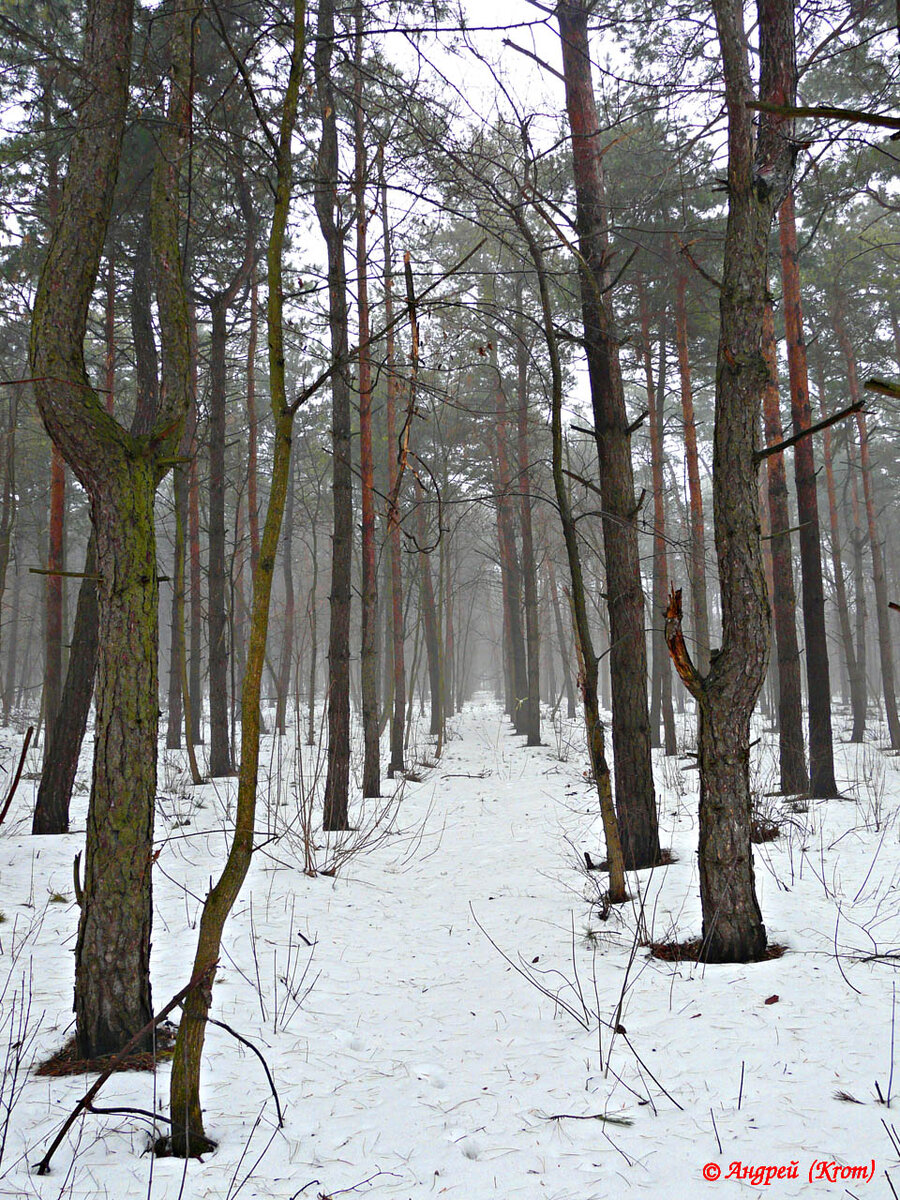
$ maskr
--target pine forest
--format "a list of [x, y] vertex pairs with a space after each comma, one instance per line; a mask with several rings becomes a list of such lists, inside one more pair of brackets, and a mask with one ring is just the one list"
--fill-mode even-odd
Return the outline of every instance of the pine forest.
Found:
[[900, 1058], [895, 970], [900, 966], [900, 97], [900, 4], [865, 0], [0, 0], [0, 1197], [46, 1200], [331, 1200], [338, 1196], [488, 1200], [900, 1195]]

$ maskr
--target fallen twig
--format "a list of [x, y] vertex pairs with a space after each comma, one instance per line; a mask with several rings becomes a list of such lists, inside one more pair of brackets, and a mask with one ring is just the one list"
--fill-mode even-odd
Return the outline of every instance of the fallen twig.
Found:
[[171, 999], [167, 1005], [139, 1030], [119, 1052], [113, 1056], [106, 1068], [77, 1104], [63, 1124], [43, 1158], [35, 1169], [36, 1174], [45, 1175], [49, 1173], [51, 1160], [66, 1134], [79, 1115], [84, 1111], [89, 1109], [93, 1100], [105, 1082], [132, 1050], [176, 1008], [180, 1006], [186, 997], [206, 980], [214, 969], [214, 964], [194, 978]]

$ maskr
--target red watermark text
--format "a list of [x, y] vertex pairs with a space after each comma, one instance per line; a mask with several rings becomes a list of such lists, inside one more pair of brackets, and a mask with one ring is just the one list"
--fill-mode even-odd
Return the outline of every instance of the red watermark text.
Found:
[[833, 1160], [813, 1160], [806, 1171], [802, 1172], [800, 1160], [792, 1160], [786, 1164], [753, 1164], [736, 1161], [730, 1163], [725, 1171], [715, 1162], [706, 1163], [702, 1170], [703, 1178], [712, 1183], [720, 1179], [738, 1179], [756, 1186], [768, 1186], [780, 1180], [803, 1178], [804, 1173], [811, 1184], [820, 1181], [834, 1182], [845, 1181], [868, 1182], [873, 1179], [875, 1172], [875, 1159], [866, 1164], [856, 1165], [838, 1163]]

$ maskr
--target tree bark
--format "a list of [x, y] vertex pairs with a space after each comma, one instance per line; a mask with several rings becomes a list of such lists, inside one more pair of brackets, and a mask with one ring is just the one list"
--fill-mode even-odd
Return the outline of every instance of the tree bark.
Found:
[[611, 646], [612, 724], [618, 819], [626, 868], [633, 869], [656, 865], [660, 856], [650, 742], [644, 614], [630, 439], [610, 289], [608, 229], [598, 117], [594, 98], [587, 30], [588, 6], [581, 0], [561, 0], [556, 10], [562, 44], [567, 109], [572, 138], [583, 321], [598, 455]]

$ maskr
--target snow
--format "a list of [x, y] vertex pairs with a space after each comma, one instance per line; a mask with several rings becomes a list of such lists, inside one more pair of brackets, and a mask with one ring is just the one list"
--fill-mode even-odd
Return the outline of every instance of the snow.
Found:
[[[696, 771], [655, 753], [662, 836], [678, 861], [628, 878], [633, 900], [604, 920], [590, 903], [604, 877], [581, 869], [583, 849], [603, 857], [602, 833], [577, 721], [545, 727], [546, 746], [527, 750], [490, 699], [482, 694], [455, 719], [442, 759], [398, 797], [357, 811], [357, 848], [332, 877], [304, 875], [294, 756], [267, 738], [269, 764], [260, 791], [260, 850], [229, 925], [212, 1014], [251, 1041], [269, 1063], [286, 1119], [280, 1130], [262, 1065], [223, 1029], [209, 1027], [203, 1076], [207, 1130], [220, 1146], [200, 1163], [152, 1158], [146, 1119], [86, 1114], [75, 1123], [45, 1178], [29, 1171], [91, 1080], [39, 1078], [24, 1069], [57, 1050], [70, 1031], [76, 906], [72, 902], [72, 860], [83, 841], [86, 790], [75, 796], [72, 835], [53, 839], [28, 836], [34, 782], [23, 782], [0, 836], [0, 986], [3, 990], [0, 1053], [7, 1061], [0, 1106], [0, 1197], [185, 1198], [364, 1196], [589, 1200], [629, 1191], [649, 1198], [890, 1194], [884, 1171], [899, 1179], [898, 1154], [889, 1135], [900, 1094], [900, 1063], [894, 1076], [895, 967], [900, 960], [899, 762], [872, 745], [838, 747], [838, 777], [847, 799], [813, 802], [793, 813], [774, 796], [764, 802], [787, 823], [779, 840], [756, 847], [756, 884], [770, 939], [788, 946], [784, 958], [747, 966], [708, 966], [651, 959], [646, 941], [699, 934]], [[201, 899], [219, 868], [234, 798], [233, 782], [190, 788], [178, 755], [163, 751], [155, 869], [154, 1004], [161, 1007], [188, 979]], [[169, 1066], [155, 1074], [117, 1074], [104, 1085], [96, 1104], [166, 1111]], [[731, 1165], [791, 1167], [798, 1175], [761, 1185], [727, 1176]], [[775, 791], [771, 734], [754, 751], [756, 792]], [[872, 1167], [875, 1181], [832, 1179], [842, 1165]], [[342, 859], [319, 832], [318, 865]], [[20, 742], [7, 730], [0, 761], [13, 762]], [[708, 1183], [700, 1173], [708, 1162], [719, 1165], [723, 1178]], [[831, 1178], [809, 1180], [811, 1164], [825, 1161]], [[15, 1080], [10, 1066], [17, 1041], [25, 1062]]]

